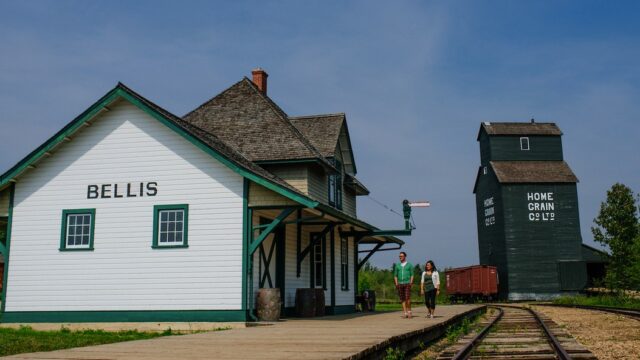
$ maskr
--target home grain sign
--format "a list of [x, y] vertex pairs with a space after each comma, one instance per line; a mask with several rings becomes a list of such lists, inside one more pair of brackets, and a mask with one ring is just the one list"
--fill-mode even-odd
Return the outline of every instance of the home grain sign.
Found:
[[493, 197], [491, 197], [484, 200], [484, 208], [485, 222], [485, 226], [490, 226], [495, 224], [495, 212], [494, 201]]
[[528, 217], [529, 221], [555, 221], [555, 213], [554, 192], [527, 192], [527, 201]]

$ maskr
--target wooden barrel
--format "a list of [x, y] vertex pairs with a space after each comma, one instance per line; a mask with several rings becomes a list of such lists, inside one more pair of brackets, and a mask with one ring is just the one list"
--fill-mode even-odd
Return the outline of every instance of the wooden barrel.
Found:
[[260, 321], [277, 321], [280, 319], [281, 309], [281, 305], [280, 288], [262, 288], [258, 290], [256, 301], [256, 308], [257, 316]]
[[315, 289], [311, 288], [297, 288], [296, 291], [295, 303], [296, 315], [300, 317], [311, 317], [315, 316], [316, 310], [316, 294]]
[[315, 294], [315, 304], [316, 302], [315, 309], [315, 316], [324, 316], [325, 314], [325, 293], [324, 289], [320, 288], [315, 289], [316, 293]]

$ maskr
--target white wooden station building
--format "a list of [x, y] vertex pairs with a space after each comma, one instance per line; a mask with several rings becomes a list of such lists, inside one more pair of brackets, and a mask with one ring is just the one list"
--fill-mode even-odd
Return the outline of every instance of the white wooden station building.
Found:
[[192, 322], [249, 321], [254, 319], [255, 295], [259, 288], [280, 287], [285, 314], [292, 314], [297, 288], [324, 288], [327, 314], [355, 312], [359, 251], [373, 249], [360, 255], [367, 258], [376, 250], [400, 246], [404, 243], [392, 235], [407, 235], [406, 231], [382, 231], [356, 217], [356, 196], [369, 194], [367, 188], [356, 179], [356, 166], [344, 113], [291, 118], [267, 96], [267, 73], [256, 68], [251, 81], [246, 77], [183, 117], [173, 115], [120, 83], [20, 162], [0, 176], [0, 226], [6, 227], [6, 236], [0, 243], [4, 265], [1, 313], [2, 323], [45, 322]]

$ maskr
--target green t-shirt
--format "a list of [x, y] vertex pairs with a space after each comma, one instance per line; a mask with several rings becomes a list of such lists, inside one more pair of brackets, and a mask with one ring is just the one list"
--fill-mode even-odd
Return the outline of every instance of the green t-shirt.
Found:
[[408, 262], [404, 266], [400, 263], [394, 264], [394, 277], [397, 277], [398, 281], [398, 284], [409, 284], [414, 272], [414, 268], [412, 264]]

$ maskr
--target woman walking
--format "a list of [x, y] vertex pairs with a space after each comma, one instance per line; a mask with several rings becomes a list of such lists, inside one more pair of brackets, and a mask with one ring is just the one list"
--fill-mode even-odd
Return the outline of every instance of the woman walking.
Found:
[[433, 261], [430, 260], [426, 262], [424, 272], [422, 273], [421, 284], [421, 295], [424, 295], [425, 299], [425, 304], [427, 308], [428, 312], [427, 318], [433, 318], [436, 304], [436, 295], [439, 294], [439, 289], [440, 283], [439, 278], [439, 274], [437, 270]]

